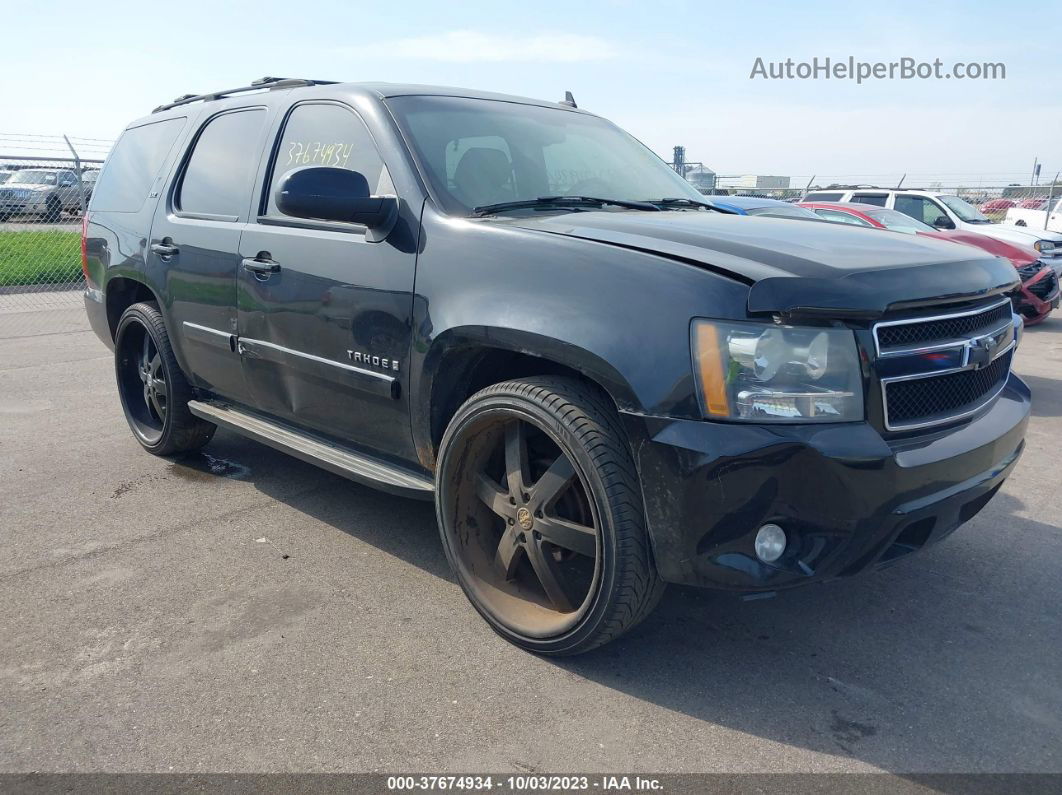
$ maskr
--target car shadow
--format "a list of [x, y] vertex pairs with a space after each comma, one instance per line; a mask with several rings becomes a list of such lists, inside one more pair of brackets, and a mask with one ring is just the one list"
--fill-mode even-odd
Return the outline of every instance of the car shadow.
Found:
[[[1026, 517], [1026, 506], [1002, 492], [972, 521], [941, 544], [879, 572], [782, 594], [775, 599], [751, 601], [686, 587], [671, 586], [657, 610], [638, 628], [616, 641], [581, 657], [550, 659], [552, 666], [601, 686], [702, 722], [826, 755], [845, 757], [891, 772], [1051, 770], [1062, 765], [1062, 683], [1057, 662], [1062, 627], [1056, 594], [1060, 527]], [[209, 454], [231, 462], [254, 461], [245, 476], [263, 494], [445, 580], [454, 581], [439, 543], [432, 504], [393, 497], [357, 485], [232, 434], [219, 432]], [[705, 768], [728, 767], [705, 747]], [[202, 469], [193, 455], [178, 462], [181, 467]], [[464, 596], [454, 587], [455, 611]], [[1038, 541], [1056, 557], [1040, 555]]]

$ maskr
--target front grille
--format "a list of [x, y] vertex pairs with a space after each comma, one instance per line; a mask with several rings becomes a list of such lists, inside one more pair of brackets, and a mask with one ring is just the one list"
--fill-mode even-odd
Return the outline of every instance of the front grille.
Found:
[[916, 320], [897, 325], [879, 325], [876, 330], [879, 351], [884, 352], [892, 348], [904, 348], [918, 345], [966, 338], [998, 328], [1011, 319], [1011, 306], [1008, 302], [971, 314], [959, 314], [920, 322]]
[[1057, 277], [1053, 271], [1051, 272], [1034, 284], [1029, 287], [1029, 291], [1042, 300], [1054, 294], [1057, 288]]
[[994, 304], [977, 308], [886, 321], [873, 327], [879, 357], [876, 366], [881, 378], [885, 430], [903, 431], [952, 421], [969, 415], [986, 405], [999, 393], [1009, 377], [1011, 361], [1016, 340], [1010, 300], [998, 299]]
[[1009, 375], [1012, 351], [1008, 351], [984, 368], [977, 370], [965, 370], [939, 376], [887, 383], [885, 395], [889, 424], [893, 427], [955, 417], [976, 409], [990, 396], [999, 390]]

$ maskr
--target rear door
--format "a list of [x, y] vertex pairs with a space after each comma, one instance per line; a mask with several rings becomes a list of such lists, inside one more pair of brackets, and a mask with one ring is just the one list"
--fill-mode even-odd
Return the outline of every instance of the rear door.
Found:
[[248, 402], [249, 396], [236, 350], [236, 287], [240, 236], [247, 220], [252, 184], [260, 160], [270, 114], [264, 106], [233, 107], [212, 115], [201, 124], [177, 170], [165, 199], [159, 203], [150, 234], [149, 267], [157, 268], [169, 300], [170, 333], [177, 336], [187, 373], [197, 386], [238, 402]]
[[411, 335], [412, 296], [416, 253], [416, 231], [401, 222], [382, 241], [357, 224], [311, 221], [285, 216], [275, 207], [274, 192], [284, 174], [298, 167], [325, 166], [352, 169], [364, 175], [374, 195], [395, 194], [389, 173], [364, 122], [350, 106], [331, 101], [313, 100], [295, 104], [277, 124], [272, 158], [262, 167], [257, 189], [258, 215], [244, 232], [240, 245], [238, 342], [254, 406], [263, 411], [333, 437], [415, 460], [408, 415], [407, 366]]

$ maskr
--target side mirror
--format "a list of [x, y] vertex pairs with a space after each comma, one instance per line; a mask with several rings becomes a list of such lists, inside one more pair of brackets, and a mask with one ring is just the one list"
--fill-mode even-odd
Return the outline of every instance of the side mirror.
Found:
[[307, 166], [295, 169], [285, 174], [275, 192], [275, 205], [285, 215], [300, 218], [361, 224], [372, 230], [391, 225], [397, 216], [398, 204], [397, 198], [390, 196], [371, 196], [365, 176], [358, 172], [334, 167]]
[[953, 222], [946, 216], [940, 215], [933, 221], [933, 226], [938, 229], [954, 229], [955, 227]]

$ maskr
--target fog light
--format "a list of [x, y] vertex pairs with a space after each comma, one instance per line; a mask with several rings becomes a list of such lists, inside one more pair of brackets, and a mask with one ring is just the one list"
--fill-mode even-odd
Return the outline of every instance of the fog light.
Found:
[[767, 563], [771, 563], [779, 559], [784, 552], [787, 544], [787, 536], [781, 527], [775, 524], [765, 524], [758, 531], [755, 540], [755, 550], [759, 559]]

